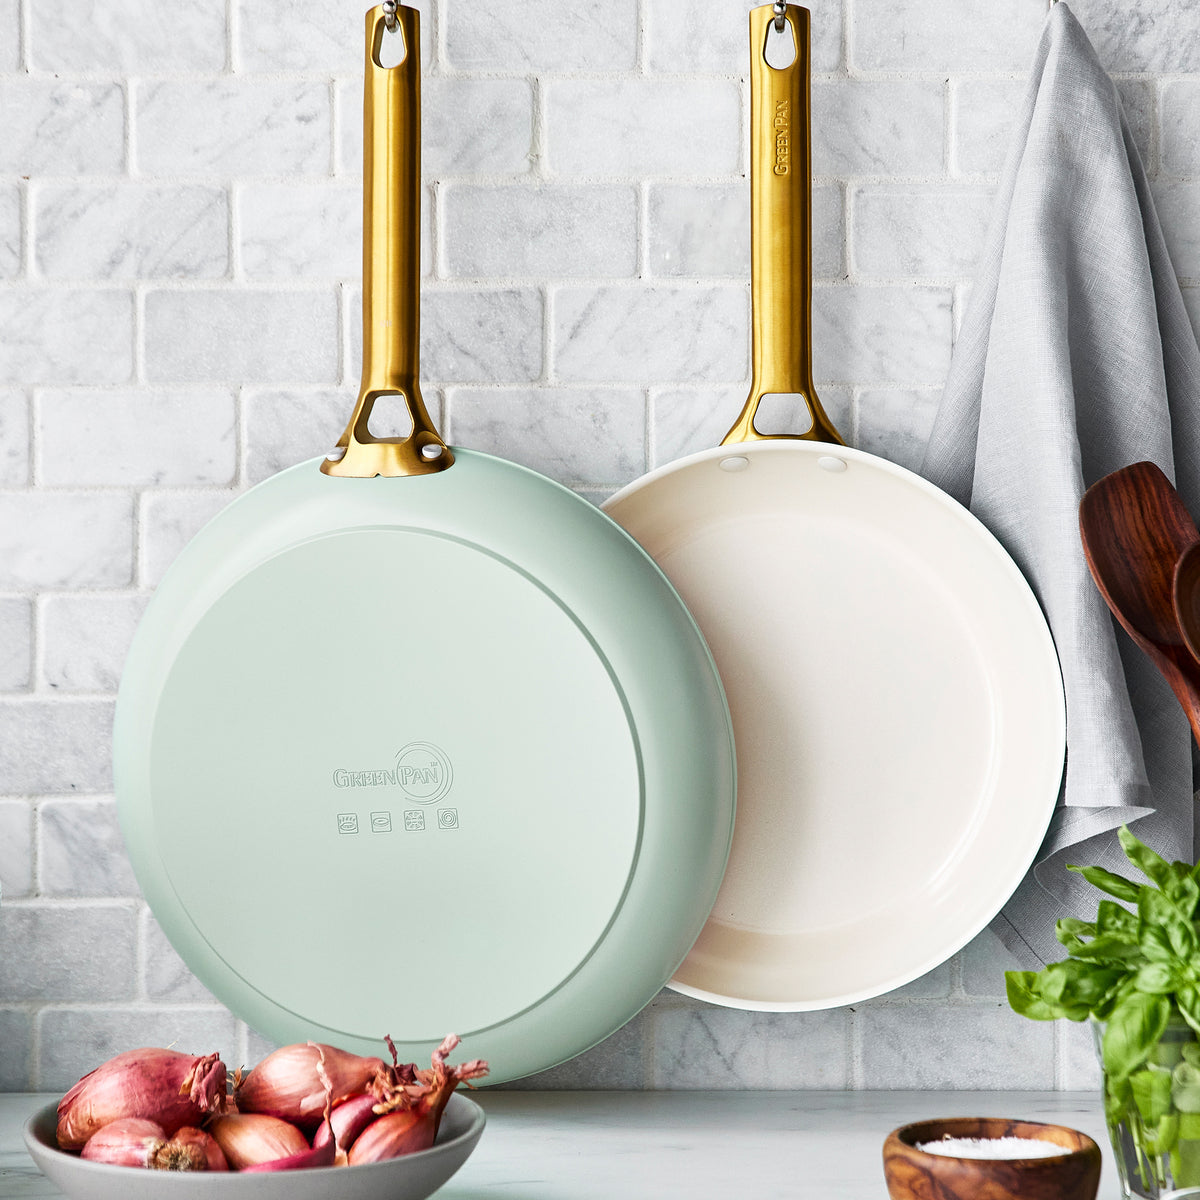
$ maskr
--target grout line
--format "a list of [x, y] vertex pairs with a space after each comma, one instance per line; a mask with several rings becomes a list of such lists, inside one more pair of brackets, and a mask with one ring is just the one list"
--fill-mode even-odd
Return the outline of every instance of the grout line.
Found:
[[136, 179], [140, 177], [137, 147], [136, 130], [137, 125], [136, 116], [138, 104], [138, 81], [134, 79], [127, 79], [122, 89], [123, 114], [124, 118], [123, 140], [124, 168], [122, 176], [128, 179]]
[[28, 1079], [28, 1085], [32, 1091], [40, 1090], [42, 1086], [41, 1061], [42, 1025], [44, 1014], [46, 1010], [44, 1006], [32, 1009], [31, 1033], [29, 1058], [27, 1063]]
[[[536, 182], [553, 180], [554, 176], [548, 160], [549, 136], [549, 105], [548, 88], [539, 75], [532, 75], [528, 80], [532, 95], [532, 117], [529, 176]], [[477, 176], [472, 182], [478, 182]]]
[[22, 70], [27, 73], [31, 72], [32, 54], [32, 0], [19, 0], [18, 13], [19, 65]]
[[239, 72], [240, 66], [238, 62], [238, 36], [240, 32], [240, 13], [236, 0], [225, 0], [226, 18], [226, 65], [225, 74], [235, 74]]
[[649, 74], [648, 25], [647, 0], [637, 0], [636, 9], [637, 28], [636, 33], [634, 75], [644, 77]]

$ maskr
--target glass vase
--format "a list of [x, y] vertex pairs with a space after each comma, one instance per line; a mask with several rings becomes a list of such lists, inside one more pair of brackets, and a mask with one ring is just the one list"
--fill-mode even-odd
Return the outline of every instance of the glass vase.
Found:
[[[1141, 1064], [1123, 1081], [1104, 1076], [1104, 1097], [1106, 1120], [1125, 1200], [1165, 1200], [1173, 1190], [1200, 1186], [1200, 1045], [1194, 1031], [1175, 1013], [1162, 1036]], [[1104, 1025], [1093, 1021], [1096, 1051], [1103, 1065], [1101, 1050]]]

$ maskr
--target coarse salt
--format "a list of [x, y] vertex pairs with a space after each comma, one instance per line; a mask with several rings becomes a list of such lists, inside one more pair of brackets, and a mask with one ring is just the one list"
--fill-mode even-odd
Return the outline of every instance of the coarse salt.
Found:
[[918, 1149], [931, 1154], [963, 1158], [1001, 1160], [1034, 1159], [1068, 1154], [1070, 1149], [1043, 1140], [1017, 1137], [985, 1138], [947, 1138], [919, 1144]]

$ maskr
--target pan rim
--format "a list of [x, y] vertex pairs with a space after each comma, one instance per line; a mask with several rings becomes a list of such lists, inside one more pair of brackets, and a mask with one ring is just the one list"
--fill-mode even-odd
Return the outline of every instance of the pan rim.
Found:
[[[556, 1051], [548, 1056], [505, 1050], [511, 1065], [498, 1067], [493, 1079], [505, 1082], [552, 1066], [582, 1052], [625, 1024], [665, 985], [702, 926], [718, 888], [729, 849], [736, 782], [733, 745], [728, 707], [713, 658], [692, 616], [660, 569], [629, 534], [584, 498], [533, 470], [481, 452], [463, 451], [451, 471], [418, 479], [376, 481], [386, 486], [370, 487], [371, 481], [343, 480], [318, 473], [314, 459], [271, 477], [239, 497], [223, 511], [227, 515], [240, 505], [239, 519], [251, 519], [263, 505], [287, 502], [288, 477], [301, 488], [311, 479], [311, 491], [354, 498], [354, 503], [392, 494], [396, 488], [428, 495], [428, 504], [442, 509], [450, 490], [446, 481], [476, 473], [479, 488], [510, 479], [519, 495], [511, 504], [535, 504], [540, 521], [546, 509], [562, 508], [566, 519], [588, 523], [605, 563], [618, 559], [638, 578], [632, 595], [644, 601], [651, 596], [656, 607], [647, 626], [660, 631], [669, 626], [676, 644], [667, 655], [690, 654], [688, 670], [698, 679], [708, 679], [694, 715], [682, 719], [695, 721], [693, 749], [716, 765], [715, 780], [705, 785], [699, 808], [717, 817], [714, 826], [699, 830], [704, 817], [687, 816], [692, 800], [685, 805], [674, 784], [666, 785], [668, 746], [648, 747], [659, 724], [670, 723], [660, 714], [649, 715], [652, 703], [676, 705], [675, 700], [654, 701], [646, 695], [655, 686], [647, 669], [630, 694], [627, 678], [620, 673], [636, 655], [634, 635], [615, 658], [615, 684], [632, 707], [630, 730], [645, 761], [646, 778], [640, 803], [645, 810], [670, 808], [676, 811], [654, 813], [630, 871], [632, 878], [594, 950], [538, 1002], [508, 1016], [500, 1025], [525, 1021], [525, 1038], [536, 1041], [539, 1032], [531, 1027], [552, 1009], [559, 1014], [567, 1003], [587, 1010], [590, 996], [598, 1013], [574, 1039], [567, 1053]], [[664, 885], [648, 877], [665, 865], [672, 823], [686, 823], [681, 852], [685, 855], [702, 843], [703, 856], [695, 862], [695, 873], [709, 882], [677, 880], [675, 901], [666, 901], [663, 932], [650, 940], [655, 944], [643, 954], [639, 950], [625, 980], [614, 960], [619, 943], [629, 938], [631, 922], [639, 921], [642, 933], [648, 919], [646, 898]], [[537, 580], [589, 635], [595, 635], [599, 612], [615, 614], [624, 602], [619, 594], [606, 592], [583, 608], [576, 601], [586, 589], [572, 574], [576, 560], [598, 550], [569, 546], [529, 552], [514, 565], [527, 571], [532, 561]], [[134, 651], [122, 685], [115, 732], [118, 808], [124, 830], [138, 801], [128, 797], [143, 785], [133, 777], [140, 768], [133, 760], [145, 751], [136, 730], [137, 699], [150, 685], [136, 678], [141, 670], [161, 679], [161, 672], [147, 665], [154, 654], [154, 632], [150, 644]], [[188, 587], [189, 560], [182, 557], [184, 573], [170, 585], [165, 577], [154, 600], [173, 604]], [[212, 595], [194, 604], [197, 613], [207, 612], [218, 597], [247, 572], [243, 561], [215, 586]], [[606, 626], [597, 653], [606, 662], [612, 658], [613, 633]], [[562, 555], [564, 562], [549, 579], [538, 570], [553, 553]], [[238, 1002], [202, 974], [202, 980], [237, 1012]], [[160, 869], [145, 866], [145, 847], [131, 854], [139, 874]], [[156, 913], [169, 935], [178, 934], [178, 919]], [[484, 533], [472, 539], [484, 553], [498, 554]], [[192, 544], [206, 545], [214, 536], [211, 522]], [[418, 519], [421, 533], [446, 533], [442, 528], [429, 528]], [[397, 516], [396, 524], [412, 524], [411, 512]], [[307, 529], [303, 540], [322, 536], [323, 530]], [[725, 746], [705, 747], [704, 740], [713, 738]], [[362, 524], [341, 523], [337, 528], [362, 528]], [[652, 952], [659, 956], [658, 965], [648, 966]], [[554, 530], [553, 516], [546, 516], [546, 528]], [[295, 541], [274, 547], [277, 553]], [[126, 833], [127, 841], [144, 835]], [[142, 889], [162, 893], [162, 886]], [[521, 1058], [520, 1069], [511, 1064]], [[284, 488], [277, 499], [275, 489]]]
[[[921, 977], [948, 959], [982, 931], [1006, 903], [1030, 869], [1055, 811], [1065, 762], [1066, 714], [1061, 668], [1049, 626], [1033, 588], [999, 539], [968, 509], [921, 476], [893, 462], [854, 448], [800, 439], [773, 439], [704, 449], [668, 462], [621, 488], [602, 507], [620, 521], [622, 505], [633, 502], [641, 506], [631, 518], [631, 528], [641, 530], [637, 519], [655, 507], [648, 493], [657, 485], [671, 487], [673, 479], [718, 460], [780, 455], [832, 460], [828, 465], [834, 472], [846, 465], [878, 471], [934, 502], [946, 518], [957, 521], [978, 543], [1011, 587], [1013, 609], [1025, 623], [1036, 653], [1029, 666], [1044, 694], [1049, 722], [1045, 742], [1057, 767], [1046, 766], [1037, 819], [1031, 818], [1021, 826], [1020, 846], [993, 892], [995, 898], [985, 905], [988, 911], [965, 923], [935, 951], [914, 959], [905, 969], [885, 972], [870, 986], [830, 988], [815, 994], [786, 997], [758, 995], [753, 987], [739, 990], [723, 981], [723, 991], [673, 977], [668, 986], [674, 991], [712, 1004], [749, 1011], [778, 1012], [818, 1011], [853, 1004], [882, 995]], [[654, 534], [667, 542], [674, 535], [685, 534], [671, 546], [688, 543], [686, 534], [713, 527], [721, 520], [719, 504], [714, 503], [710, 524], [707, 511], [689, 531], [666, 521], [667, 534], [656, 528]], [[740, 745], [743, 790], [754, 765]], [[720, 660], [726, 650], [718, 635], [705, 631]], [[698, 597], [689, 598], [687, 587], [681, 589], [695, 614]], [[658, 511], [671, 508], [660, 494]], [[752, 806], [755, 798], [746, 792], [741, 798]], [[737, 726], [737, 698], [731, 701]]]

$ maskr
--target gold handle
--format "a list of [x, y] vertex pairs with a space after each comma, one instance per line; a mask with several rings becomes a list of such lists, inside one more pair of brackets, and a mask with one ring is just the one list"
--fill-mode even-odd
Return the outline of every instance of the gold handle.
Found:
[[[420, 30], [418, 10], [398, 5], [393, 15], [381, 4], [367, 11], [364, 110], [363, 214], [363, 364], [359, 396], [348, 426], [337, 443], [345, 454], [322, 461], [321, 470], [330, 475], [361, 478], [422, 475], [445, 470], [455, 460], [427, 413], [419, 386], [420, 213], [421, 199], [420, 141]], [[380, 395], [400, 395], [412, 420], [412, 432], [403, 438], [376, 438], [367, 427], [376, 400]], [[393, 69], [380, 66], [380, 49], [389, 24], [404, 38], [405, 59]]]
[[[774, 68], [766, 61], [767, 42], [778, 13], [774, 4], [750, 11], [752, 302], [753, 369], [751, 390], [746, 405], [721, 445], [790, 438], [844, 444], [817, 397], [812, 378], [811, 343], [812, 323], [810, 85], [810, 15], [808, 9], [788, 4], [784, 16], [795, 42], [796, 56], [790, 67]], [[798, 394], [805, 400], [813, 425], [803, 434], [763, 435], [753, 424], [763, 396], [774, 394]]]

